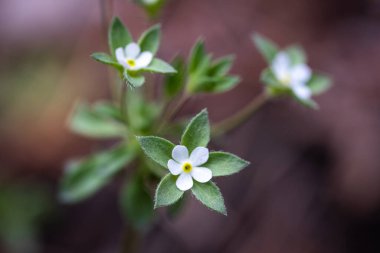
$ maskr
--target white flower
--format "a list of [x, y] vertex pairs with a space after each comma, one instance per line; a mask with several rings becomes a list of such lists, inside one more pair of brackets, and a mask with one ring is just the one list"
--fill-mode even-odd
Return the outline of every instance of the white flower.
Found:
[[125, 48], [125, 49], [121, 47], [117, 48], [115, 52], [116, 58], [119, 64], [120, 64], [125, 68], [127, 69], [136, 71], [146, 67], [150, 64], [153, 58], [153, 54], [152, 53], [147, 51], [143, 52], [141, 52], [139, 45], [133, 42], [128, 44]]
[[312, 94], [310, 88], [305, 84], [310, 80], [311, 76], [311, 70], [305, 63], [295, 65], [291, 63], [291, 60], [287, 53], [283, 52], [279, 52], [273, 61], [271, 67], [273, 72], [276, 77], [284, 86], [288, 86], [298, 98], [305, 100], [310, 98]]
[[143, 0], [143, 2], [147, 5], [152, 5], [157, 3], [159, 1], [157, 0]]
[[169, 170], [171, 174], [175, 175], [179, 175], [176, 182], [176, 186], [182, 191], [189, 190], [193, 185], [193, 178], [197, 181], [201, 183], [205, 183], [209, 181], [212, 177], [212, 172], [210, 169], [203, 167], [198, 167], [207, 162], [209, 156], [209, 152], [207, 148], [202, 147], [198, 147], [193, 150], [190, 156], [187, 147], [180, 145], [178, 145], [173, 148], [172, 155], [173, 159], [170, 159], [167, 164]]

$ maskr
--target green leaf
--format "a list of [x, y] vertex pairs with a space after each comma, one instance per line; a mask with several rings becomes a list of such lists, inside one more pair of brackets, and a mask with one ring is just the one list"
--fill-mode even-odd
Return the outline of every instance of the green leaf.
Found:
[[115, 57], [115, 52], [117, 48], [122, 47], [124, 48], [127, 45], [132, 42], [132, 38], [129, 32], [117, 16], [112, 20], [112, 22], [109, 29], [108, 36], [109, 47], [112, 55]]
[[124, 77], [127, 83], [133, 88], [141, 87], [145, 82], [145, 77], [142, 75], [138, 73], [134, 73], [129, 71], [126, 69], [123, 74]]
[[268, 39], [257, 33], [254, 33], [252, 37], [254, 43], [256, 47], [268, 63], [271, 63], [277, 54], [278, 52], [278, 48], [273, 42]]
[[223, 197], [219, 189], [216, 185], [216, 184], [210, 181], [206, 183], [199, 183], [195, 181], [194, 180], [194, 184], [191, 190], [194, 196], [207, 207], [220, 213], [224, 215], [227, 215], [226, 207], [225, 206]]
[[302, 47], [296, 45], [294, 46], [288, 47], [286, 50], [286, 52], [290, 58], [292, 63], [292, 64], [296, 65], [304, 63], [307, 61], [306, 55]]
[[84, 199], [92, 195], [110, 181], [115, 174], [119, 171], [127, 164], [134, 159], [136, 153], [134, 148], [123, 145], [118, 146], [118, 147], [93, 155], [86, 159], [69, 163], [64, 172], [63, 178], [60, 191], [60, 197], [64, 202], [73, 203]]
[[182, 136], [181, 140], [181, 144], [187, 147], [190, 153], [191, 151], [197, 147], [206, 147], [209, 142], [210, 138], [210, 128], [208, 116], [208, 113], [206, 109], [204, 109], [198, 114], [193, 118], [187, 126]]
[[136, 138], [138, 139], [138, 140], [141, 146], [141, 147], [147, 156], [149, 157], [154, 161], [161, 165], [162, 167], [167, 168], [167, 164], [170, 159], [172, 159], [172, 151], [175, 145], [169, 141], [165, 139], [159, 137], [151, 136], [141, 136]]
[[140, 46], [142, 52], [146, 51], [151, 52], [154, 56], [158, 50], [160, 42], [160, 32], [161, 28], [160, 25], [154, 25], [143, 33], [140, 38], [138, 42]]
[[194, 46], [191, 51], [189, 59], [189, 73], [194, 73], [202, 64], [206, 57], [205, 49], [204, 48], [204, 41], [199, 39]]
[[70, 129], [74, 132], [88, 137], [97, 138], [110, 138], [121, 137], [125, 136], [126, 132], [126, 127], [120, 122], [114, 119], [114, 115], [109, 114], [103, 110], [99, 110], [99, 105], [95, 106], [92, 110], [86, 103], [78, 103], [72, 113], [69, 121], [69, 125]]
[[199, 79], [197, 86], [193, 86], [193, 88], [192, 93], [196, 94], [197, 93], [218, 93], [225, 92], [232, 89], [234, 87], [235, 87], [240, 80], [240, 78], [236, 76], [222, 76], [220, 77], [204, 77]]
[[240, 171], [249, 165], [249, 162], [242, 159], [237, 156], [230, 153], [222, 152], [210, 152], [208, 161], [203, 165], [204, 167], [209, 168], [212, 172], [213, 177], [230, 175], [236, 173]]
[[323, 75], [317, 74], [313, 74], [312, 78], [311, 79], [308, 83], [307, 85], [310, 89], [311, 90], [313, 95], [318, 95], [323, 93], [328, 90], [331, 86], [331, 79], [328, 77]]
[[97, 113], [98, 114], [106, 116], [110, 118], [113, 118], [114, 120], [122, 122], [124, 119], [119, 107], [119, 106], [109, 102], [105, 101], [98, 101], [100, 102], [96, 102], [93, 106], [93, 111]]
[[121, 197], [121, 202], [123, 213], [125, 217], [134, 227], [138, 229], [142, 229], [149, 225], [152, 220], [154, 216], [153, 207], [153, 202], [147, 190], [141, 177], [139, 176], [133, 176], [124, 186], [122, 190]]
[[273, 72], [270, 68], [266, 68], [268, 69], [263, 70], [260, 77], [261, 81], [262, 82], [266, 85], [273, 86], [281, 86], [281, 85], [275, 76]]
[[211, 76], [221, 76], [226, 75], [231, 68], [235, 57], [232, 55], [233, 56], [228, 56], [217, 59], [208, 70], [208, 75]]
[[176, 74], [166, 76], [164, 83], [164, 89], [165, 97], [167, 98], [171, 98], [178, 94], [180, 92], [184, 85], [185, 75], [185, 64], [183, 59], [179, 57], [176, 57], [172, 62], [172, 66], [177, 70]]
[[95, 60], [104, 64], [113, 66], [119, 69], [122, 69], [122, 67], [119, 63], [114, 60], [114, 58], [109, 55], [105, 53], [94, 53], [90, 56]]
[[148, 67], [143, 70], [145, 70], [158, 73], [162, 73], [166, 74], [175, 73], [177, 72], [173, 67], [164, 61], [157, 58], [154, 58]]
[[184, 192], [180, 190], [176, 187], [176, 177], [172, 175], [170, 173], [168, 174], [162, 178], [156, 190], [155, 199], [155, 203], [154, 208], [157, 208], [161, 206], [165, 206], [170, 205], [174, 203], [180, 199], [183, 196]]

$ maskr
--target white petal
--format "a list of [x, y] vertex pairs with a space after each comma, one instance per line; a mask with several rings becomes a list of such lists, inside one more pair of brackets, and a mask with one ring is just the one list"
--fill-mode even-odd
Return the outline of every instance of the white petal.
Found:
[[176, 182], [176, 186], [182, 191], [185, 191], [190, 189], [191, 187], [192, 189], [193, 183], [192, 176], [190, 174], [186, 173], [181, 173]]
[[208, 161], [209, 155], [209, 151], [207, 148], [203, 147], [196, 147], [192, 152], [190, 156], [190, 161], [193, 166], [198, 166], [203, 164]]
[[298, 85], [293, 85], [292, 88], [293, 91], [297, 97], [303, 100], [309, 99], [310, 98], [312, 94], [309, 88], [305, 85], [301, 84], [296, 84]]
[[284, 79], [288, 74], [290, 70], [291, 65], [291, 61], [289, 57], [286, 53], [282, 52], [278, 53], [272, 63], [272, 69], [276, 77], [280, 80]]
[[153, 58], [153, 54], [150, 52], [142, 52], [138, 58], [136, 60], [136, 67], [139, 68], [144, 68], [148, 66], [151, 62]]
[[126, 57], [129, 58], [136, 59], [138, 55], [139, 55], [141, 50], [140, 49], [139, 45], [133, 42], [129, 44], [128, 44], [125, 49], [126, 53]]
[[172, 151], [172, 156], [174, 159], [176, 161], [180, 163], [181, 163], [189, 159], [189, 155], [188, 150], [185, 146], [180, 145], [176, 145]]
[[121, 48], [117, 48], [115, 51], [116, 58], [118, 62], [119, 63], [124, 66], [127, 65], [126, 62], [126, 58], [123, 48], [119, 47]]
[[181, 173], [182, 169], [181, 164], [180, 164], [175, 161], [171, 159], [170, 159], [167, 164], [168, 168], [171, 173], [171, 174], [175, 175], [179, 175]]
[[203, 167], [193, 167], [192, 171], [191, 172], [191, 176], [197, 181], [201, 183], [205, 183], [209, 181], [212, 177], [212, 172], [210, 169]]
[[291, 71], [292, 80], [293, 80], [296, 82], [306, 83], [311, 77], [311, 73], [312, 73], [311, 69], [305, 64], [301, 64], [294, 66]]

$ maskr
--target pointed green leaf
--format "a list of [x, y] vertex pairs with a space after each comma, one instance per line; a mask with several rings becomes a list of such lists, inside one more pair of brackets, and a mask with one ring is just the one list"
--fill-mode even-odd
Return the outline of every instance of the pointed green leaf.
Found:
[[166, 74], [175, 73], [177, 72], [171, 65], [160, 59], [156, 58], [154, 58], [148, 67], [143, 70], [145, 70], [153, 72]]
[[311, 79], [308, 83], [307, 85], [310, 89], [311, 90], [313, 95], [318, 95], [323, 93], [328, 90], [331, 86], [331, 79], [328, 77], [323, 75], [317, 74], [313, 74], [312, 78]]
[[105, 53], [94, 53], [90, 56], [95, 60], [104, 64], [113, 66], [119, 69], [123, 68], [122, 67], [118, 62], [114, 60], [114, 58], [109, 55]]
[[137, 88], [142, 86], [145, 82], [145, 77], [139, 73], [134, 73], [127, 70], [126, 69], [123, 73], [124, 78], [129, 85], [133, 88]]
[[199, 39], [194, 46], [191, 51], [189, 59], [189, 73], [194, 73], [202, 64], [206, 57], [205, 49], [204, 48], [204, 44], [203, 40]]
[[257, 33], [254, 33], [252, 37], [254, 43], [256, 47], [268, 63], [271, 63], [275, 57], [278, 52], [278, 48], [273, 42], [268, 39]]
[[99, 105], [90, 108], [87, 104], [83, 103], [78, 103], [72, 113], [69, 121], [69, 125], [70, 129], [74, 132], [88, 137], [97, 138], [110, 138], [121, 137], [125, 136], [126, 132], [126, 127], [121, 122], [114, 118], [114, 115], [109, 114], [104, 111], [99, 110]]
[[115, 52], [117, 48], [122, 47], [124, 48], [127, 45], [132, 42], [132, 38], [129, 32], [118, 17], [115, 17], [112, 21], [112, 22], [109, 29], [108, 36], [109, 47], [112, 55], [115, 57]]
[[180, 199], [183, 196], [184, 192], [180, 190], [176, 187], [176, 177], [172, 175], [170, 173], [161, 179], [161, 180], [156, 190], [155, 199], [155, 203], [154, 208], [157, 208], [161, 206], [165, 206], [170, 205], [174, 203]]
[[167, 164], [170, 159], [172, 159], [172, 151], [175, 145], [169, 141], [165, 139], [159, 137], [151, 136], [141, 136], [136, 138], [138, 139], [138, 140], [141, 146], [141, 147], [147, 156], [149, 157], [154, 161], [161, 165], [162, 167], [167, 168]]
[[154, 25], [143, 33], [140, 38], [138, 42], [140, 46], [142, 52], [146, 51], [151, 52], [154, 56], [158, 50], [160, 42], [160, 32], [161, 28], [160, 25]]
[[187, 147], [189, 151], [190, 152], [191, 152], [197, 147], [206, 147], [209, 142], [210, 138], [210, 128], [208, 116], [208, 113], [206, 109], [204, 109], [198, 114], [193, 118], [187, 126], [182, 136], [181, 140], [181, 144]]
[[226, 75], [231, 68], [232, 65], [235, 57], [232, 55], [230, 56], [228, 56], [217, 59], [212, 65], [208, 71], [208, 75], [211, 76], [221, 76]]
[[171, 98], [178, 94], [180, 92], [184, 85], [185, 75], [185, 64], [183, 59], [179, 57], [176, 57], [172, 62], [172, 66], [178, 71], [175, 74], [166, 76], [164, 83], [164, 90], [166, 98]]
[[208, 161], [203, 165], [202, 166], [210, 169], [212, 172], [213, 177], [230, 175], [236, 173], [240, 171], [249, 165], [249, 162], [246, 161], [233, 154], [225, 152], [210, 152]]
[[121, 204], [124, 216], [136, 229], [142, 229], [146, 227], [153, 219], [154, 214], [153, 209], [153, 201], [148, 192], [141, 177], [139, 176], [133, 176], [124, 186], [122, 190], [121, 197]]
[[92, 195], [110, 181], [115, 174], [119, 171], [128, 163], [134, 159], [135, 155], [135, 151], [133, 148], [123, 145], [118, 146], [118, 147], [93, 155], [86, 159], [69, 163], [65, 170], [61, 186], [60, 193], [61, 199], [65, 202], [74, 203], [72, 202], [77, 202]]
[[293, 46], [291, 46], [287, 48], [285, 52], [287, 53], [291, 60], [292, 64], [296, 65], [304, 63], [307, 61], [307, 58], [305, 53], [302, 47], [297, 45]]
[[220, 213], [224, 215], [227, 215], [226, 207], [225, 206], [223, 197], [219, 189], [216, 185], [216, 184], [210, 181], [206, 183], [199, 183], [195, 181], [194, 180], [194, 184], [191, 190], [194, 196], [207, 207]]

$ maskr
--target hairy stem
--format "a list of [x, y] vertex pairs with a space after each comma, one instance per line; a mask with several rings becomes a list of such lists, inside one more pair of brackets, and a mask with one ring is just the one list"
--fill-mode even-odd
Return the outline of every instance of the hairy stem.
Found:
[[264, 92], [263, 92], [249, 103], [248, 105], [232, 116], [218, 123], [213, 127], [212, 131], [212, 135], [215, 137], [225, 134], [233, 130], [246, 122], [251, 116], [253, 114], [260, 108], [269, 100], [270, 96]]

